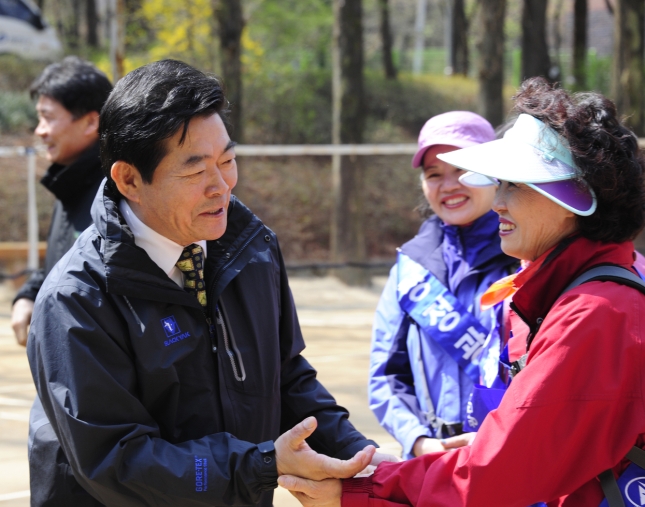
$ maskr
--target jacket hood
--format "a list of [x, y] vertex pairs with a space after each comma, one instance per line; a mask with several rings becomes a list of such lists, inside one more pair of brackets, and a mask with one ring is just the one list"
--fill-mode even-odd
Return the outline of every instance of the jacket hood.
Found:
[[[100, 248], [105, 270], [107, 289], [110, 293], [135, 296], [150, 300], [173, 302], [201, 308], [195, 297], [180, 289], [147, 254], [144, 250], [136, 245], [133, 234], [119, 210], [118, 203], [122, 197], [108, 185], [106, 178], [102, 183], [92, 206], [92, 218], [100, 236], [103, 240]], [[228, 218], [226, 231], [221, 238], [207, 242], [206, 277], [208, 283], [218, 283], [222, 285], [217, 291], [218, 295], [224, 287], [257, 252], [257, 248], [248, 248], [251, 239], [258, 235], [261, 230], [267, 230], [259, 219], [232, 194], [228, 209]]]
[[455, 236], [460, 235], [466, 249], [471, 248], [477, 252], [472, 259], [468, 259], [470, 263], [470, 273], [483, 269], [492, 262], [511, 266], [518, 262], [502, 252], [498, 235], [498, 217], [495, 212], [489, 211], [475, 221], [472, 225], [464, 227], [446, 225], [435, 214], [427, 219], [422, 225], [417, 235], [401, 247], [400, 251], [430, 271], [447, 287], [449, 286], [448, 275], [448, 270], [444, 259], [443, 244], [446, 233]]
[[515, 310], [526, 322], [533, 329], [539, 318], [544, 318], [563, 291], [576, 277], [595, 266], [610, 264], [614, 264], [634, 271], [632, 267], [634, 262], [634, 247], [632, 242], [616, 243], [603, 243], [587, 239], [580, 236], [574, 236], [565, 239], [549, 254], [540, 268], [517, 292], [513, 297], [512, 302]]
[[96, 142], [81, 154], [77, 160], [67, 166], [56, 164], [51, 165], [41, 180], [42, 185], [55, 195], [56, 198], [64, 203], [73, 200], [78, 199], [78, 196], [97, 184], [103, 177], [99, 155], [99, 143]]

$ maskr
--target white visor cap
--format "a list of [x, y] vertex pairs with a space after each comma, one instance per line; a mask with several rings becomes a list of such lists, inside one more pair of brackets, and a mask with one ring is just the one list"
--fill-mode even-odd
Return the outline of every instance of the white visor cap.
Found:
[[[597, 201], [591, 188], [580, 189], [588, 198], [583, 195], [571, 196], [571, 205], [567, 203], [570, 199], [563, 200], [561, 195], [551, 195], [548, 189], [549, 185], [542, 184], [571, 180], [577, 177], [578, 173], [566, 140], [537, 118], [527, 114], [520, 114], [513, 127], [508, 130], [502, 139], [455, 151], [438, 155], [438, 158], [453, 166], [469, 171], [459, 178], [467, 186], [478, 187], [497, 184], [499, 180], [526, 184], [553, 201], [576, 214], [583, 216], [591, 215], [597, 207]], [[581, 187], [570, 182], [569, 188]]]

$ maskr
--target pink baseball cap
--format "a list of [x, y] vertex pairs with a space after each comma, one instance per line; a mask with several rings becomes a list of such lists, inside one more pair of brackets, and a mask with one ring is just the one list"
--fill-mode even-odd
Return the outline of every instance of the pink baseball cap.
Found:
[[421, 129], [418, 140], [418, 149], [412, 160], [412, 168], [421, 167], [423, 158], [427, 149], [434, 145], [448, 145], [460, 148], [465, 148], [484, 143], [494, 140], [496, 136], [492, 125], [485, 119], [479, 115], [468, 111], [452, 111], [431, 117]]

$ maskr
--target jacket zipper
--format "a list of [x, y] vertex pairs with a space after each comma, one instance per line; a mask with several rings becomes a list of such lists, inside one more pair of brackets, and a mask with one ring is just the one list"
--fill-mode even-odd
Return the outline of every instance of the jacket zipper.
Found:
[[538, 332], [545, 318], [539, 317], [536, 319], [536, 323], [533, 326], [517, 308], [515, 304], [511, 300], [509, 306], [521, 319], [529, 328], [529, 332], [526, 339], [526, 352], [528, 353], [531, 344], [534, 338]]
[[[216, 323], [221, 326], [225, 348], [233, 369], [235, 380], [241, 382], [245, 380], [246, 376], [245, 370], [239, 350], [236, 345], [231, 331], [230, 339], [229, 338], [229, 334], [222, 314], [218, 304], [216, 304]], [[213, 281], [211, 285], [211, 294], [213, 294], [215, 287], [222, 275], [226, 270], [239, 256], [263, 229], [264, 225], [260, 225], [237, 251], [235, 255], [221, 268]], [[240, 369], [238, 369], [235, 359], [236, 354], [240, 365]], [[230, 340], [234, 349], [235, 353], [231, 349], [231, 345]], [[213, 351], [217, 350], [214, 344]]]
[[217, 284], [223, 273], [239, 256], [255, 237], [260, 233], [264, 226], [260, 226], [254, 232], [245, 242], [231, 259], [220, 269], [211, 286], [213, 291]]
[[[221, 311], [218, 304], [216, 307], [217, 313], [216, 323], [221, 326], [225, 349], [231, 363], [235, 379], [240, 382], [244, 381], [246, 377], [245, 369], [243, 363], [240, 353], [233, 339], [232, 332], [230, 337]], [[236, 362], [236, 354], [240, 366], [238, 370]], [[233, 353], [232, 347], [234, 349]]]

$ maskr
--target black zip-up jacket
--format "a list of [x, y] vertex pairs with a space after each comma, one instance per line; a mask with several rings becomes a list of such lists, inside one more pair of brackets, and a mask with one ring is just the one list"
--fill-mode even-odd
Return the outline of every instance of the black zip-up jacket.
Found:
[[91, 206], [103, 178], [99, 156], [99, 146], [98, 141], [83, 152], [77, 160], [68, 166], [63, 166], [59, 164], [52, 164], [41, 180], [41, 184], [56, 197], [47, 242], [47, 248], [44, 268], [34, 271], [18, 292], [14, 301], [24, 298], [35, 300], [45, 278], [54, 266], [71, 247], [82, 232], [92, 224], [91, 213]]
[[310, 414], [318, 418], [318, 429], [307, 441], [318, 452], [345, 459], [370, 443], [348, 422], [348, 414], [316, 379], [316, 372], [300, 354], [304, 344], [279, 247], [275, 235], [234, 196], [229, 204], [227, 232], [217, 241], [208, 241], [205, 271], [209, 312], [213, 317], [213, 333], [197, 299], [180, 288], [139, 248], [118, 209], [117, 198], [104, 186], [98, 193], [92, 211], [95, 225], [87, 229], [49, 275], [37, 299], [28, 344], [28, 356], [40, 399], [77, 482], [100, 503], [111, 506], [160, 506], [271, 505], [277, 478], [275, 459], [271, 459], [272, 440]]

